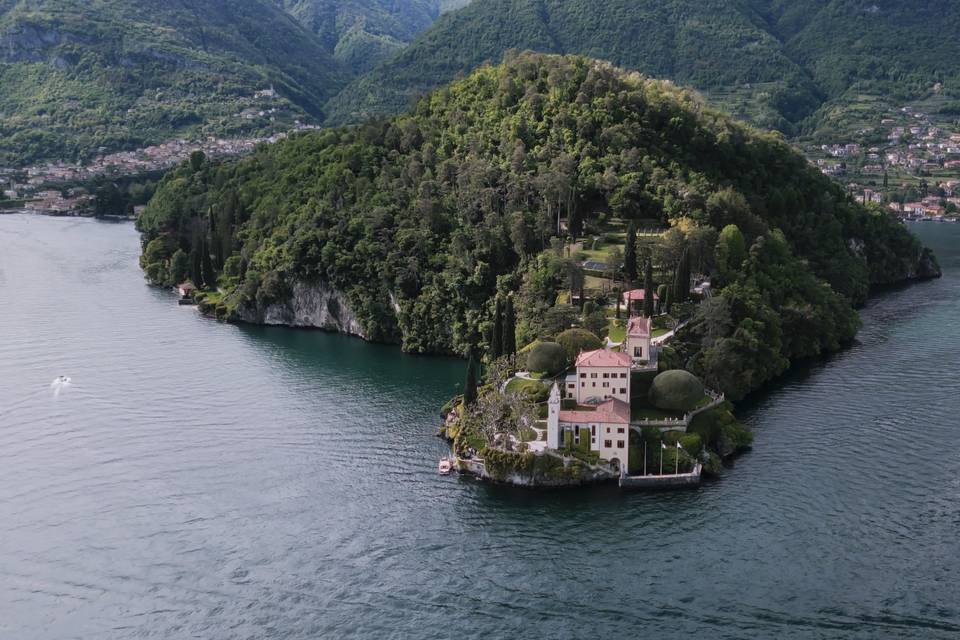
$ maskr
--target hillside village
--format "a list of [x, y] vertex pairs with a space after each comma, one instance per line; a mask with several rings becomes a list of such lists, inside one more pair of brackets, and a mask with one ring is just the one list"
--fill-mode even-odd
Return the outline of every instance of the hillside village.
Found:
[[[81, 215], [89, 210], [94, 197], [89, 192], [87, 185], [98, 178], [109, 177], [132, 177], [164, 171], [180, 164], [198, 150], [211, 159], [235, 157], [251, 153], [259, 144], [272, 144], [287, 138], [291, 133], [319, 128], [294, 119], [291, 130], [261, 136], [230, 138], [211, 136], [194, 139], [175, 139], [159, 144], [127, 151], [107, 152], [107, 148], [100, 148], [103, 154], [88, 161], [71, 163], [63, 160], [34, 166], [0, 168], [0, 206], [14, 204], [29, 211], [54, 215]], [[233, 119], [242, 126], [249, 126], [255, 120], [270, 130], [286, 126], [277, 122], [278, 113], [284, 107], [273, 104], [279, 96], [273, 86], [255, 93], [248, 107], [233, 115]], [[125, 212], [117, 211], [115, 215], [122, 216]]]
[[805, 148], [812, 162], [825, 174], [845, 184], [849, 193], [860, 203], [883, 205], [899, 218], [915, 220], [956, 220], [960, 214], [960, 127], [917, 107], [904, 105], [897, 110], [880, 115], [876, 126], [864, 128], [849, 135], [856, 140]]

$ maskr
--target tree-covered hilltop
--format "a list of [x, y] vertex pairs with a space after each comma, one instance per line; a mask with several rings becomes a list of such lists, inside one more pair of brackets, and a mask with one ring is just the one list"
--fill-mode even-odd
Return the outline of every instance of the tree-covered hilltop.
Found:
[[[858, 320], [851, 304], [865, 300], [871, 284], [899, 281], [934, 271], [930, 259], [904, 227], [881, 211], [861, 208], [775, 134], [757, 132], [715, 111], [689, 92], [586, 58], [520, 54], [497, 67], [485, 67], [421, 100], [413, 111], [388, 122], [300, 135], [235, 162], [209, 163], [200, 155], [166, 176], [138, 223], [146, 247], [141, 260], [150, 281], [167, 285], [189, 277], [206, 289], [220, 288], [208, 301], [222, 318], [248, 317], [287, 300], [299, 284], [320, 282], [339, 291], [368, 339], [398, 342], [408, 351], [466, 353], [487, 339], [494, 295], [514, 293], [518, 345], [554, 336], [577, 320], [562, 292], [584, 288], [583, 274], [559, 235], [600, 237], [613, 225], [629, 225], [627, 251], [609, 260], [634, 267], [627, 279], [637, 279], [638, 257], [652, 260], [660, 283], [675, 283], [675, 303], [686, 298], [690, 273], [712, 274], [722, 288], [710, 304], [702, 306], [682, 346], [669, 356], [736, 398], [782, 372], [790, 360], [837, 349], [856, 334]], [[651, 252], [635, 238], [637, 226], [668, 228]]]
[[789, 134], [811, 133], [819, 126], [822, 105], [852, 98], [865, 91], [906, 99], [928, 95], [939, 82], [946, 93], [960, 96], [960, 73], [953, 61], [960, 58], [960, 40], [952, 36], [960, 27], [960, 5], [951, 0], [917, 3], [890, 0], [610, 0], [600, 3], [583, 0], [485, 0], [440, 20], [399, 55], [351, 83], [329, 106], [331, 123], [358, 122], [372, 115], [394, 114], [406, 109], [414, 96], [434, 88], [487, 61], [498, 60], [509, 49], [582, 54], [696, 87], [717, 104], [766, 128], [777, 128]]
[[584, 0], [485, 0], [443, 17], [400, 55], [354, 81], [329, 104], [330, 122], [356, 122], [371, 116], [396, 113], [407, 108], [413, 96], [430, 90], [488, 61], [500, 60], [509, 48], [552, 53], [576, 53], [611, 61], [617, 65], [702, 88], [735, 86], [747, 83], [770, 83], [767, 92], [768, 126], [780, 124], [784, 115], [795, 121], [814, 110], [819, 102], [804, 71], [783, 53], [779, 42], [765, 31], [763, 20], [737, 3], [724, 0], [611, 0], [601, 3]]
[[[45, 159], [74, 160], [95, 154], [101, 146], [112, 150], [139, 147], [190, 134], [252, 135], [289, 126], [298, 117], [323, 118], [323, 103], [349, 80], [349, 72], [322, 47], [316, 37], [268, 0], [216, 0], [200, 2], [149, 2], [145, 0], [6, 0], [0, 7], [0, 165], [22, 164]], [[280, 96], [276, 99], [254, 99], [254, 93], [272, 86]], [[239, 116], [246, 108], [253, 114], [247, 119]]]

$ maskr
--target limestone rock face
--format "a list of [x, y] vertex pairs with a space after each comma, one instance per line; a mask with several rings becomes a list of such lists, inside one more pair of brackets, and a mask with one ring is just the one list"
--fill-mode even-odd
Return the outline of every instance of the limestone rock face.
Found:
[[306, 328], [318, 328], [365, 338], [361, 325], [342, 292], [322, 282], [308, 283], [296, 280], [291, 286], [291, 294], [285, 301], [272, 303], [263, 307], [244, 307], [237, 310], [238, 319], [248, 323]]

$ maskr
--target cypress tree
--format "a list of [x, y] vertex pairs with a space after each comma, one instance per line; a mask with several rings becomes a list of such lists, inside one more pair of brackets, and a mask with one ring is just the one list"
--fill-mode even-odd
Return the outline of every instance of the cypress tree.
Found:
[[463, 404], [468, 407], [473, 405], [477, 399], [477, 380], [476, 376], [474, 358], [473, 359], [472, 349], [468, 360], [463, 399]]
[[516, 319], [512, 296], [508, 296], [506, 300], [504, 316], [503, 343], [503, 354], [512, 356], [516, 354], [517, 349], [516, 342]]
[[209, 248], [205, 238], [201, 242], [201, 255], [202, 277], [204, 288], [212, 288], [216, 287], [216, 281], [217, 277], [211, 259]]
[[638, 271], [636, 248], [637, 233], [634, 222], [630, 222], [627, 231], [626, 242], [624, 250], [624, 272], [626, 277], [629, 282], [633, 282], [637, 279]]
[[581, 218], [575, 206], [568, 214], [568, 230], [572, 238], [575, 239], [581, 235], [583, 226]]
[[504, 342], [503, 305], [499, 295], [496, 299], [494, 318], [494, 322], [490, 344], [489, 355], [491, 361], [496, 360], [504, 354], [503, 346]]
[[653, 280], [652, 263], [649, 259], [646, 264], [645, 273], [645, 285], [644, 289], [645, 293], [643, 313], [645, 317], [652, 318], [654, 314], [654, 289]]
[[674, 288], [673, 302], [680, 303], [684, 302], [689, 298], [690, 278], [690, 257], [688, 249], [684, 249], [676, 273]]
[[190, 252], [190, 279], [196, 287], [202, 287], [203, 283], [202, 276], [202, 269], [200, 256], [200, 252], [197, 246], [193, 245]]

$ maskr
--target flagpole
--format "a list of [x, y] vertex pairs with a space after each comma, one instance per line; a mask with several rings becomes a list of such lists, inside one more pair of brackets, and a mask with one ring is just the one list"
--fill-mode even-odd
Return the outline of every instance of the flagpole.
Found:
[[661, 446], [660, 465], [660, 474], [658, 475], [662, 476], [663, 474], [663, 450], [665, 449], [665, 445], [661, 442]]
[[644, 466], [643, 475], [646, 476], [647, 474], [647, 451], [646, 442], [644, 439]]

